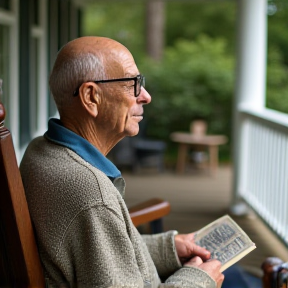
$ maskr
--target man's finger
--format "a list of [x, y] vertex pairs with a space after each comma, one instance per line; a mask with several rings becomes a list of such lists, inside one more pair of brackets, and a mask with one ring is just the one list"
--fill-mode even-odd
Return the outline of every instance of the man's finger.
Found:
[[191, 254], [192, 257], [193, 255], [201, 257], [204, 260], [208, 260], [210, 258], [211, 254], [209, 251], [202, 247], [195, 244], [192, 244], [191, 247], [192, 256]]

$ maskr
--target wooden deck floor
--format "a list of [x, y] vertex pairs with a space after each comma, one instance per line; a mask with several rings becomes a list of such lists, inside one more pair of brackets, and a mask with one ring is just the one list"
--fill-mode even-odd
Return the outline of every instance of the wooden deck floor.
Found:
[[[194, 173], [190, 172], [183, 175], [177, 175], [171, 172], [166, 172], [162, 174], [155, 173], [154, 171], [143, 171], [135, 175], [123, 172], [123, 175], [126, 181], [126, 194], [125, 199], [128, 207], [154, 197], [159, 197], [169, 201], [171, 205], [171, 213], [164, 220], [164, 230], [176, 229], [181, 233], [186, 233], [193, 232], [223, 215], [229, 213], [229, 208], [232, 198], [232, 181], [233, 173], [230, 166], [220, 167], [215, 177], [211, 177], [205, 173], [201, 172]], [[256, 275], [261, 276], [261, 271], [260, 266], [266, 257], [272, 256], [276, 256], [288, 262], [288, 250], [255, 214], [251, 211], [248, 215], [239, 217], [231, 215], [236, 222], [241, 226], [256, 244], [257, 249], [238, 262], [244, 267]]]

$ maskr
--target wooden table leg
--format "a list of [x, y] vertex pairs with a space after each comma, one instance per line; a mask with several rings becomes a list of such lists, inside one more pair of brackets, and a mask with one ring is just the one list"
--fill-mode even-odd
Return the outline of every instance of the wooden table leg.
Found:
[[218, 166], [218, 146], [216, 145], [211, 146], [213, 145], [209, 146], [209, 166], [211, 175], [214, 176], [216, 175], [216, 173]]
[[186, 161], [188, 146], [188, 145], [183, 143], [179, 143], [178, 151], [178, 155], [176, 167], [176, 172], [179, 173], [184, 173]]

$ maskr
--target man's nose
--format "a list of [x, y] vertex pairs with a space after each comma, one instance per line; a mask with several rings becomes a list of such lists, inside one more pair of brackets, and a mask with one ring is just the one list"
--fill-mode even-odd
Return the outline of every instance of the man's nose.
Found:
[[149, 104], [151, 101], [151, 97], [150, 95], [144, 87], [141, 87], [141, 91], [137, 98], [136, 98], [138, 103], [141, 103], [145, 105], [145, 104]]

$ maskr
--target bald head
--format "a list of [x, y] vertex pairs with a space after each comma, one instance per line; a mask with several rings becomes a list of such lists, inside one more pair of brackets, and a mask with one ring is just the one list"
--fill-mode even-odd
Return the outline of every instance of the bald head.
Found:
[[82, 52], [84, 53], [88, 53], [95, 54], [102, 53], [107, 55], [112, 54], [117, 54], [125, 51], [126, 52], [130, 53], [127, 48], [120, 43], [112, 39], [111, 39], [104, 37], [86, 36], [88, 37], [84, 37], [78, 38], [72, 41], [67, 43], [61, 50], [59, 53], [59, 57], [61, 55], [66, 55], [69, 57], [73, 57], [73, 54], [76, 55]]
[[127, 57], [132, 57], [132, 56], [128, 49], [117, 41], [103, 37], [94, 37], [82, 37], [74, 40], [68, 43], [62, 48], [58, 54], [49, 80], [50, 88], [59, 111], [61, 113], [65, 108], [70, 106], [73, 100], [73, 91], [83, 83], [92, 80], [98, 80], [111, 78], [113, 71], [121, 69], [121, 61]]

